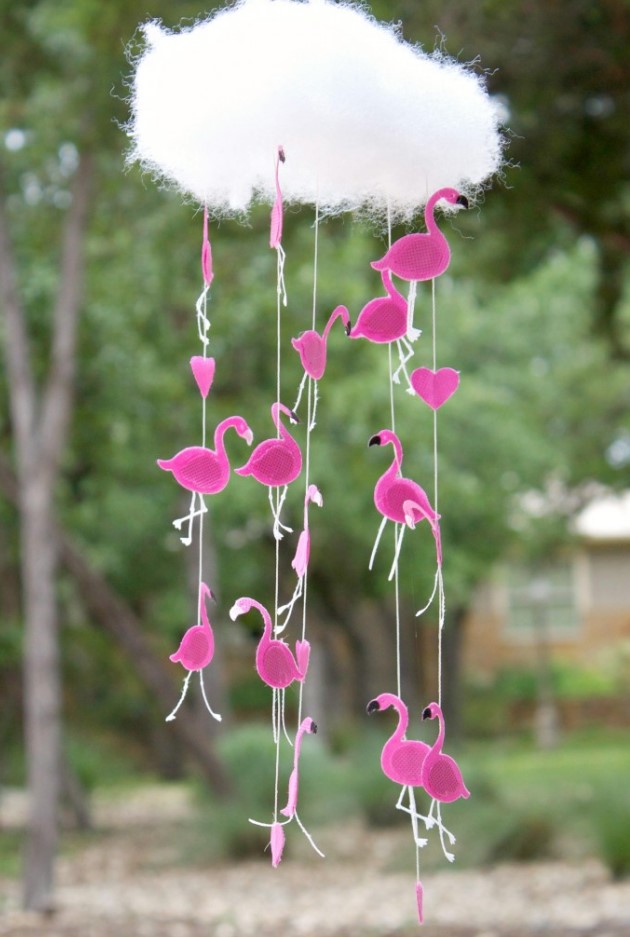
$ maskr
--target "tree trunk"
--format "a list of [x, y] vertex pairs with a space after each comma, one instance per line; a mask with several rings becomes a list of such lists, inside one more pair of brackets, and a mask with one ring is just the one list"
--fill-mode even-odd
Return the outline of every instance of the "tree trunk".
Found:
[[24, 882], [24, 903], [26, 908], [41, 911], [51, 910], [53, 905], [53, 868], [57, 845], [57, 818], [60, 781], [61, 707], [56, 601], [54, 584], [55, 548], [51, 527], [50, 498], [39, 479], [27, 481], [21, 493], [21, 564], [25, 629], [24, 640], [24, 692], [27, 780], [30, 808], [30, 820], [25, 853]]

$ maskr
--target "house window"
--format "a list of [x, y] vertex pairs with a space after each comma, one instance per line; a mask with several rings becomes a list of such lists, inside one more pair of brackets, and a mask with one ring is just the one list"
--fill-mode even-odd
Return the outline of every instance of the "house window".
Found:
[[510, 566], [506, 572], [506, 632], [510, 639], [532, 641], [545, 636], [553, 640], [573, 639], [579, 627], [574, 567], [572, 563], [564, 562], [549, 565], [542, 570], [533, 570], [526, 567]]

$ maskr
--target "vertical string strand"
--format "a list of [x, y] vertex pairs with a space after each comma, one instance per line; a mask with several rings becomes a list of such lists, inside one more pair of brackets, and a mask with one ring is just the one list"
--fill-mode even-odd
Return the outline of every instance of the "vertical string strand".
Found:
[[[438, 706], [442, 706], [442, 658], [443, 650], [442, 641], [443, 619], [443, 586], [441, 578], [441, 568], [438, 572], [439, 581], [439, 597], [438, 601], [439, 613], [438, 636]], [[437, 515], [439, 511], [439, 476], [438, 453], [438, 421], [437, 410], [433, 410], [433, 457], [434, 479], [434, 510]], [[436, 329], [437, 325], [436, 306], [436, 280], [432, 279], [432, 364], [433, 372], [437, 371], [437, 338]]]
[[[402, 697], [401, 654], [401, 627], [399, 578], [398, 563], [396, 561], [394, 577], [395, 611], [396, 657], [396, 691], [398, 696]], [[396, 431], [393, 367], [392, 346], [391, 342], [388, 346], [390, 410], [391, 430]], [[391, 248], [392, 238], [391, 207], [388, 199], [387, 210], [387, 233], [388, 249]], [[398, 527], [394, 524], [394, 549], [396, 552], [397, 544]]]
[[[311, 431], [314, 390], [313, 381], [309, 375], [307, 390], [307, 425], [305, 463], [305, 512], [309, 511], [306, 500], [310, 482]], [[315, 220], [313, 270], [312, 310], [311, 327], [314, 331], [316, 324], [319, 246], [319, 199], [317, 197], [315, 207]], [[304, 572], [303, 583], [302, 608], [302, 622], [301, 641], [306, 640], [306, 634], [308, 585], [308, 563]], [[298, 728], [302, 720], [304, 681], [301, 681], [299, 687], [298, 710]]]

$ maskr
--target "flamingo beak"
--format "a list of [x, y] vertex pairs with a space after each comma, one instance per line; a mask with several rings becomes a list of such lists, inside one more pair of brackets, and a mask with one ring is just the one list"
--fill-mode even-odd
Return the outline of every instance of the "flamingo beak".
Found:
[[371, 437], [368, 442], [368, 447], [370, 447], [374, 445], [376, 445], [380, 446], [381, 444], [381, 438], [378, 434]]
[[457, 199], [456, 200], [456, 204], [461, 206], [466, 209], [470, 208], [469, 207], [469, 202], [467, 198], [463, 195], [459, 195]]
[[243, 435], [243, 437], [246, 442], [248, 446], [251, 446], [253, 441], [253, 431], [249, 428], [248, 428]]
[[310, 733], [312, 734], [316, 734], [318, 730], [318, 724], [311, 720]]
[[286, 158], [284, 150], [282, 146], [281, 145], [278, 149], [278, 157], [279, 159], [283, 164], [286, 160]]
[[298, 424], [301, 422], [299, 418], [295, 412], [291, 411], [289, 411], [289, 419], [290, 419], [292, 423]]
[[432, 715], [431, 707], [428, 707], [423, 710], [422, 717], [423, 720], [430, 718], [433, 718], [433, 713]]
[[346, 336], [350, 337], [352, 329], [352, 324], [350, 320], [349, 320], [345, 327]]
[[367, 704], [366, 711], [368, 715], [370, 715], [380, 710], [380, 706], [378, 700], [374, 699]]
[[244, 612], [240, 605], [238, 601], [229, 609], [229, 616], [232, 621], [234, 621]]
[[215, 594], [211, 588], [209, 588], [208, 591], [209, 596], [216, 604], [217, 600], [216, 596]]

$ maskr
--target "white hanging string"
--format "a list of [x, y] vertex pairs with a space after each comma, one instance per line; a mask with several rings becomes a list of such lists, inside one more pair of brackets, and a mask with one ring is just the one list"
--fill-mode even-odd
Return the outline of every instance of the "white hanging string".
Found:
[[[310, 484], [310, 461], [312, 422], [313, 397], [314, 393], [313, 380], [309, 376], [308, 380], [307, 403], [307, 418], [305, 464], [305, 505]], [[315, 206], [315, 219], [313, 269], [312, 311], [311, 320], [311, 328], [315, 330], [316, 323], [318, 272], [319, 238], [319, 199], [317, 198]], [[306, 634], [308, 585], [308, 564], [306, 565], [303, 578], [302, 617], [302, 624], [301, 641], [306, 640]], [[303, 703], [304, 681], [300, 681], [299, 693], [297, 726], [301, 726]]]
[[[438, 628], [438, 706], [442, 706], [442, 655], [443, 651], [442, 642], [442, 635], [444, 622], [445, 606], [442, 572], [438, 567], [437, 578], [438, 590], [438, 615], [439, 619]], [[439, 474], [438, 451], [438, 417], [437, 410], [433, 410], [433, 458], [434, 480], [434, 511], [437, 516], [439, 512]], [[432, 370], [437, 372], [437, 335], [436, 326], [437, 322], [436, 309], [436, 282], [435, 277], [432, 281]]]

